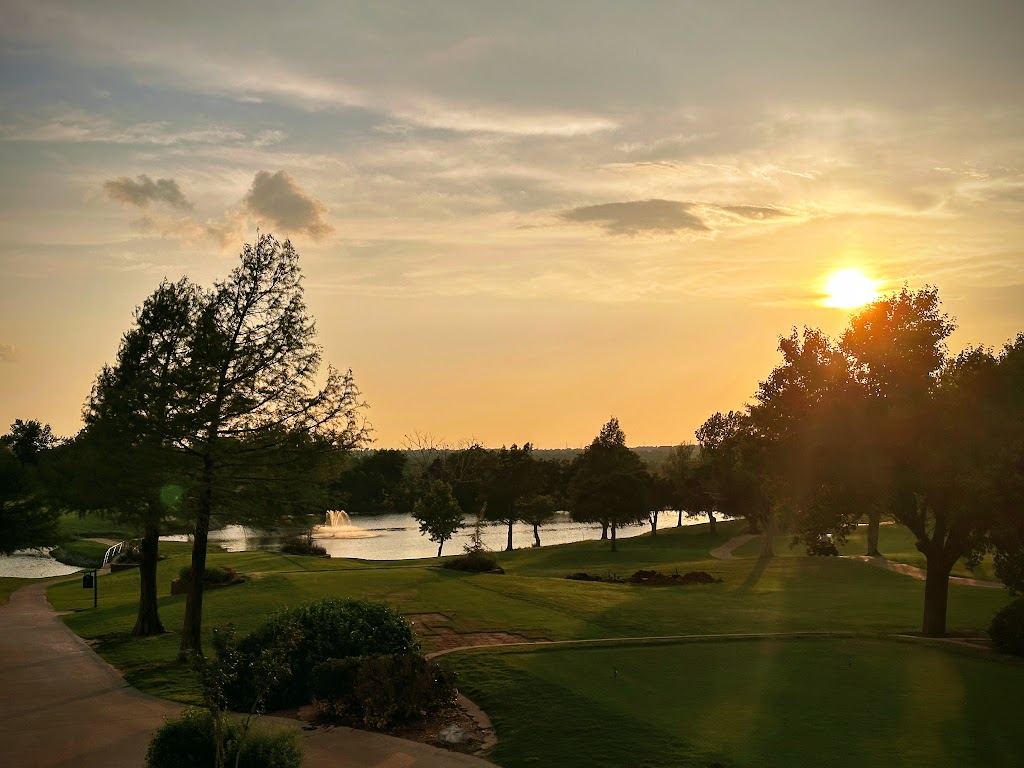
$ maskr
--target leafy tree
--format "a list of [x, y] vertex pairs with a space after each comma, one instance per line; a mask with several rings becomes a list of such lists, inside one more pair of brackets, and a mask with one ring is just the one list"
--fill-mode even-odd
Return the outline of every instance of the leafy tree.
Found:
[[549, 494], [533, 494], [522, 499], [518, 505], [520, 519], [533, 527], [534, 543], [537, 548], [541, 546], [539, 527], [552, 520], [559, 507], [556, 497]]
[[54, 545], [60, 541], [59, 516], [57, 508], [47, 503], [39, 476], [39, 461], [56, 443], [49, 426], [32, 420], [26, 422], [19, 419], [11, 427], [11, 431], [0, 438], [0, 553], [9, 554], [20, 549]]
[[338, 506], [348, 509], [351, 514], [374, 514], [403, 511], [409, 509], [409, 491], [405, 478], [406, 467], [408, 462], [406, 454], [399, 450], [383, 449], [357, 456], [333, 484], [332, 493], [338, 500]]
[[430, 541], [438, 543], [438, 557], [441, 556], [443, 546], [463, 525], [463, 512], [449, 485], [443, 481], [434, 480], [416, 501], [413, 508], [413, 517], [419, 522], [420, 532], [427, 535]]
[[568, 494], [569, 508], [574, 520], [582, 522], [598, 522], [611, 529], [612, 552], [617, 550], [617, 527], [639, 523], [647, 519], [649, 477], [642, 462], [626, 445], [625, 437], [617, 419], [613, 417], [604, 425], [596, 438], [575, 461]]
[[[288, 240], [281, 244], [270, 235], [260, 235], [255, 244], [244, 246], [238, 266], [203, 299], [190, 352], [188, 376], [182, 391], [188, 396], [176, 425], [180, 443], [197, 462], [195, 510], [196, 520], [192, 557], [193, 577], [187, 597], [181, 645], [181, 653], [201, 652], [201, 627], [204, 571], [211, 518], [217, 508], [229, 503], [234, 489], [251, 490], [246, 467], [269, 456], [272, 464], [282, 464], [273, 458], [295, 441], [303, 446], [345, 450], [360, 446], [367, 437], [367, 426], [360, 420], [363, 405], [350, 371], [344, 375], [330, 367], [322, 387], [316, 386], [322, 352], [314, 342], [315, 328], [304, 303], [298, 255]], [[254, 480], [265, 481], [269, 473], [261, 472]], [[277, 496], [277, 501], [287, 503], [287, 496]], [[262, 483], [270, 491], [274, 483]]]
[[[860, 385], [860, 400], [852, 425], [876, 425], [899, 417], [900, 411], [919, 403], [927, 397], [947, 357], [946, 340], [956, 327], [954, 321], [941, 311], [937, 287], [928, 287], [912, 292], [905, 285], [901, 291], [871, 303], [854, 316], [840, 340], [840, 347], [851, 363], [853, 379]], [[858, 450], [859, 458], [847, 462], [850, 467], [872, 467], [873, 457], [885, 448], [877, 443], [879, 431], [872, 429], [867, 433], [857, 430], [851, 432], [851, 448]], [[878, 556], [878, 529], [886, 508], [877, 504], [867, 506], [868, 522], [868, 556]], [[869, 483], [876, 477], [877, 473], [861, 479]]]
[[672, 504], [678, 511], [677, 527], [682, 525], [683, 514], [690, 518], [706, 516], [708, 520], [710, 533], [716, 533], [717, 520], [715, 516], [715, 503], [710, 482], [710, 465], [698, 446], [684, 444], [672, 449], [660, 469], [660, 474], [669, 482]]
[[732, 411], [725, 414], [715, 413], [695, 432], [700, 445], [707, 493], [712, 497], [715, 509], [730, 517], [746, 519], [750, 533], [762, 533], [770, 511], [761, 481], [759, 459], [763, 452], [758, 445], [758, 437], [754, 432], [748, 414]]
[[[507, 542], [506, 551], [511, 551], [513, 547], [513, 525], [523, 517], [521, 506], [523, 498], [536, 493], [539, 479], [536, 464], [532, 455], [532, 445], [528, 442], [521, 448], [514, 444], [508, 449], [502, 447], [492, 462], [492, 469], [485, 483], [486, 519], [507, 525]], [[535, 540], [539, 539], [535, 528]]]
[[189, 481], [188, 457], [177, 443], [176, 422], [181, 416], [181, 390], [187, 380], [190, 349], [200, 300], [199, 290], [186, 279], [174, 283], [164, 280], [136, 311], [134, 327], [123, 335], [114, 365], [102, 368], [83, 413], [86, 427], [64, 451], [64, 463], [72, 480], [67, 497], [73, 507], [95, 511], [133, 525], [143, 533], [140, 545], [140, 600], [133, 634], [145, 636], [164, 632], [158, 609], [157, 588], [158, 547], [162, 523], [169, 516], [181, 515]]

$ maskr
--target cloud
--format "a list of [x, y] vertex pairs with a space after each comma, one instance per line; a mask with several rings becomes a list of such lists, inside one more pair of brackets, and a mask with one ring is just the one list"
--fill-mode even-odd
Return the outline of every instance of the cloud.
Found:
[[598, 224], [611, 234], [666, 233], [677, 232], [683, 230], [702, 232], [709, 229], [699, 217], [690, 212], [691, 204], [677, 201], [653, 199], [650, 200], [611, 203], [579, 207], [563, 212], [561, 218], [573, 222]]
[[193, 207], [181, 191], [176, 181], [170, 178], [160, 178], [155, 181], [143, 173], [134, 180], [128, 177], [122, 177], [104, 182], [103, 189], [111, 199], [122, 203], [146, 208], [151, 203], [163, 203], [173, 208], [192, 211]]
[[12, 363], [17, 361], [19, 356], [16, 349], [12, 344], [0, 343], [0, 363]]
[[720, 210], [740, 216], [744, 218], [762, 220], [790, 216], [791, 214], [780, 209], [770, 206], [736, 205], [729, 205], [727, 206], [718, 206]]
[[251, 188], [243, 200], [243, 208], [253, 216], [291, 233], [304, 232], [317, 241], [334, 232], [333, 228], [324, 218], [327, 210], [322, 202], [304, 192], [286, 171], [273, 172], [259, 171], [254, 178]]

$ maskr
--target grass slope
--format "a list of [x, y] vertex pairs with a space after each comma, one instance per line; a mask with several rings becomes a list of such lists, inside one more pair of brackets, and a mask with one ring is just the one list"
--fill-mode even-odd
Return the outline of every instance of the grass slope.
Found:
[[459, 672], [463, 688], [490, 714], [500, 738], [493, 758], [503, 766], [557, 765], [561, 768], [628, 765], [643, 768], [686, 766], [976, 766], [1013, 766], [1024, 751], [1024, 729], [1019, 729], [1017, 705], [1024, 680], [1024, 664], [1006, 664], [944, 649], [901, 642], [856, 638], [823, 640], [768, 640], [531, 650], [479, 651], [453, 656], [449, 662]]
[[[894, 562], [906, 563], [924, 569], [927, 565], [924, 555], [916, 549], [916, 537], [904, 526], [897, 524], [880, 525], [878, 547], [883, 556]], [[969, 569], [962, 559], [953, 568], [952, 575], [985, 580], [998, 581], [995, 575], [992, 556], [988, 554], [974, 570]], [[846, 543], [838, 546], [841, 555], [864, 555], [867, 550], [866, 528], [862, 525], [850, 535]], [[790, 546], [792, 539], [791, 535], [775, 536], [774, 549], [776, 556], [787, 557], [805, 557], [804, 545]], [[760, 552], [760, 538], [755, 538], [733, 551], [736, 557], [757, 557]]]
[[[443, 657], [460, 672], [462, 684], [494, 716], [499, 736], [498, 761], [505, 765], [801, 765], [796, 755], [835, 758], [836, 746], [853, 737], [862, 764], [904, 764], [931, 753], [932, 745], [903, 744], [896, 736], [901, 727], [930, 738], [939, 720], [910, 712], [919, 700], [948, 707], [948, 754], [961, 756], [961, 745], [985, 732], [983, 722], [954, 709], [947, 691], [961, 691], [970, 705], [989, 684], [996, 687], [992, 707], [1002, 706], [1004, 685], [1020, 686], [1019, 667], [952, 656], [948, 651], [855, 637], [799, 641], [737, 641], [649, 647], [635, 644], [536, 651], [491, 651]], [[468, 574], [437, 568], [437, 559], [385, 562], [311, 558], [266, 552], [209, 553], [210, 565], [227, 565], [250, 576], [246, 584], [208, 592], [203, 601], [205, 630], [231, 622], [245, 635], [276, 610], [326, 596], [384, 599], [406, 614], [444, 613], [456, 632], [501, 630], [532, 639], [568, 640], [671, 635], [807, 632], [870, 636], [914, 632], [920, 626], [924, 585], [920, 581], [850, 560], [782, 556], [763, 564], [754, 559], [713, 561], [707, 552], [739, 531], [739, 524], [730, 524], [711, 537], [704, 526], [664, 529], [657, 534], [620, 541], [621, 552], [610, 553], [608, 543], [595, 541], [497, 554], [507, 574]], [[133, 570], [100, 578], [98, 610], [77, 581], [53, 586], [48, 593], [54, 608], [73, 612], [64, 619], [81, 636], [99, 641], [97, 650], [142, 691], [182, 701], [197, 700], [189, 670], [175, 661], [185, 598], [169, 596], [170, 581], [188, 561], [188, 545], [163, 546], [169, 557], [158, 566], [161, 617], [171, 633], [146, 640], [130, 637], [137, 607], [138, 573]], [[981, 633], [1008, 599], [1004, 592], [951, 585], [948, 623], [952, 632]], [[655, 587], [570, 581], [563, 577], [573, 571], [627, 575], [640, 568], [708, 571], [724, 580], [719, 584], [683, 587]], [[851, 728], [868, 728], [863, 712], [878, 712], [883, 727], [878, 740], [847, 733]], [[764, 762], [761, 749], [794, 758], [794, 762]], [[1001, 746], [981, 751], [999, 765]], [[854, 682], [843, 662], [852, 656], [857, 664]], [[821, 726], [815, 723], [824, 703], [832, 707]]]

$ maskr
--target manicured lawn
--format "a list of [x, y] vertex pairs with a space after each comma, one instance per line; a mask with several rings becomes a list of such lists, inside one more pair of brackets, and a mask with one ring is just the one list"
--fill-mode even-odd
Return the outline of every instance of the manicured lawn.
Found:
[[1020, 726], [1020, 692], [1024, 686], [1024, 664], [1004, 663], [974, 654], [914, 643], [857, 638], [740, 641], [467, 652], [446, 657], [445, 662], [460, 674], [460, 686], [490, 714], [500, 739], [492, 757], [501, 766], [629, 766], [639, 768], [687, 766], [827, 766], [859, 768], [866, 766], [1016, 766], [1024, 752], [1024, 730]]
[[[588, 542], [498, 555], [506, 575], [472, 575], [436, 568], [436, 560], [380, 562], [310, 558], [266, 552], [210, 553], [209, 564], [229, 566], [252, 576], [248, 583], [206, 593], [204, 628], [233, 623], [242, 635], [250, 631], [277, 609], [324, 597], [364, 597], [389, 601], [405, 614], [443, 612], [456, 632], [503, 630], [531, 639], [574, 639], [660, 635], [815, 631], [874, 633], [915, 632], [920, 626], [924, 583], [856, 562], [829, 558], [776, 558], [764, 568], [754, 560], [722, 561], [708, 559], [708, 549], [733, 534], [726, 528], [712, 540], [702, 528], [665, 529], [656, 537], [645, 536], [621, 542], [622, 552], [610, 553], [606, 542]], [[129, 637], [137, 609], [138, 573], [133, 570], [100, 578], [98, 610], [78, 580], [49, 589], [50, 602], [59, 610], [76, 611], [64, 620], [83, 637], [100, 640], [99, 653], [124, 672], [131, 683], [153, 694], [188, 700], [193, 691], [186, 672], [175, 663], [185, 598], [169, 596], [170, 581], [188, 561], [186, 544], [164, 548], [175, 555], [158, 565], [161, 618], [171, 634], [143, 640]], [[629, 574], [643, 566], [665, 571], [702, 569], [724, 580], [721, 584], [680, 587], [650, 587], [569, 581], [563, 576], [574, 570]], [[949, 624], [951, 631], [980, 633], [1009, 598], [1001, 591], [951, 586]]]
[[[904, 526], [897, 524], [883, 524], [879, 530], [879, 550], [884, 557], [895, 562], [905, 563], [925, 569], [927, 564], [924, 556], [915, 547], [916, 537]], [[988, 555], [972, 572], [961, 559], [954, 568], [951, 575], [986, 580], [997, 581], [993, 567], [991, 555]], [[838, 546], [841, 555], [864, 555], [867, 550], [866, 528], [862, 526], [850, 535], [846, 543]], [[774, 549], [776, 556], [787, 557], [806, 557], [804, 545], [798, 544], [794, 547], [790, 547], [792, 535], [780, 535], [775, 538]], [[736, 557], [757, 557], [760, 551], [760, 539], [754, 539], [733, 551]]]
[[52, 556], [61, 562], [71, 565], [86, 568], [97, 568], [101, 566], [104, 555], [110, 546], [103, 543], [83, 539], [69, 541], [51, 551]]
[[0, 606], [4, 605], [8, 602], [10, 594], [21, 587], [33, 582], [33, 579], [27, 579], [11, 577], [0, 577]]
[[69, 537], [102, 538], [121, 540], [131, 538], [137, 535], [132, 527], [103, 518], [92, 514], [80, 515], [73, 513], [65, 513], [60, 518], [60, 527], [62, 532]]

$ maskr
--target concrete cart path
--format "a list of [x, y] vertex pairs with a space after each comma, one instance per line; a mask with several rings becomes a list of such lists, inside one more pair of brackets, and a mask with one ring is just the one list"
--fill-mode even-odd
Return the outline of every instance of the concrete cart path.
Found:
[[[31, 584], [13, 593], [8, 604], [0, 609], [0, 763], [19, 768], [141, 768], [150, 736], [166, 717], [179, 715], [183, 705], [146, 695], [129, 686], [115, 669], [106, 663], [61, 621], [45, 599], [46, 583]], [[486, 768], [493, 765], [485, 760], [379, 734], [343, 728], [302, 731], [301, 738], [306, 751], [305, 765], [311, 768], [443, 768], [447, 767]], [[299, 722], [268, 717], [268, 726], [300, 728]]]
[[754, 534], [744, 534], [733, 537], [723, 544], [711, 550], [710, 555], [716, 559], [725, 560], [731, 560], [740, 559], [733, 554], [734, 550], [742, 546], [758, 536]]

